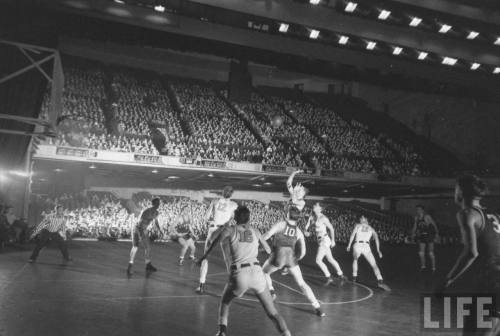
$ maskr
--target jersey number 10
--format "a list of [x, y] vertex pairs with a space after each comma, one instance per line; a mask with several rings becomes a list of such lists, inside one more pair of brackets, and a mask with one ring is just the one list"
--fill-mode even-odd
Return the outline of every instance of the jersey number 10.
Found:
[[284, 235], [291, 237], [295, 237], [296, 233], [296, 229], [289, 226], [287, 226], [284, 232]]

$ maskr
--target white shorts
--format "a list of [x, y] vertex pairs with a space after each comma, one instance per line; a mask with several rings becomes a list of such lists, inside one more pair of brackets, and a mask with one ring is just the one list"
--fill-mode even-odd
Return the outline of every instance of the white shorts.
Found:
[[355, 258], [357, 258], [362, 255], [366, 257], [370, 255], [373, 256], [370, 245], [369, 243], [358, 243], [356, 242], [353, 246], [353, 254]]
[[249, 290], [253, 290], [257, 295], [265, 291], [267, 287], [267, 283], [264, 274], [260, 265], [252, 265], [251, 266], [240, 268], [231, 272], [228, 285], [233, 294], [237, 297], [243, 296], [245, 292]]
[[318, 248], [325, 248], [329, 249], [331, 246], [332, 242], [329, 236], [327, 235], [325, 235], [320, 238], [318, 238]]

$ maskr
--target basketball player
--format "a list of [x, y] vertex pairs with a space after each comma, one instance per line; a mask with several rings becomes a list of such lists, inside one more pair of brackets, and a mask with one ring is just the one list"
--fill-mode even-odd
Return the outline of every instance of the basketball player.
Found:
[[[271, 255], [264, 265], [263, 268], [271, 294], [274, 298], [276, 297], [270, 275], [281, 268], [286, 267], [303, 293], [311, 303], [317, 315], [321, 317], [326, 316], [322, 310], [319, 303], [310, 287], [304, 280], [298, 262], [306, 255], [306, 247], [304, 237], [302, 232], [297, 226], [297, 221], [300, 215], [300, 211], [294, 206], [289, 208], [287, 220], [279, 222], [273, 226], [270, 230], [263, 235], [263, 239], [267, 240], [274, 236], [273, 251]], [[296, 245], [298, 242], [300, 249], [300, 255], [296, 257]]]
[[188, 250], [190, 250], [190, 254], [189, 259], [194, 260], [195, 258], [195, 252], [196, 248], [195, 243], [196, 236], [192, 228], [191, 219], [193, 217], [184, 210], [188, 207], [187, 206], [181, 210], [181, 214], [176, 220], [174, 224], [174, 233], [172, 236], [172, 240], [176, 241], [181, 245], [181, 249], [178, 263], [180, 266], [183, 265], [185, 255]]
[[384, 283], [382, 276], [370, 247], [370, 239], [374, 238], [379, 257], [382, 258], [383, 256], [380, 250], [380, 244], [378, 236], [375, 230], [369, 225], [366, 217], [361, 216], [360, 223], [356, 224], [351, 236], [346, 250], [350, 252], [352, 244], [353, 246], [353, 282], [357, 282], [358, 264], [358, 260], [360, 256], [364, 256], [372, 268], [378, 281], [378, 287], [389, 292], [390, 288]]
[[307, 231], [312, 221], [313, 223], [318, 243], [318, 248], [316, 258], [316, 262], [326, 278], [325, 286], [329, 285], [335, 281], [332, 278], [327, 266], [322, 260], [326, 257], [328, 262], [332, 265], [336, 272], [338, 277], [341, 281], [346, 280], [339, 264], [333, 257], [331, 249], [335, 246], [334, 229], [327, 217], [322, 213], [323, 209], [318, 201], [313, 207], [313, 211], [314, 215], [310, 217], [305, 228], [305, 235], [308, 236], [311, 234]]
[[434, 221], [430, 215], [426, 213], [423, 205], [417, 205], [416, 208], [417, 214], [414, 220], [414, 225], [412, 231], [412, 240], [417, 242], [419, 246], [420, 270], [426, 270], [426, 258], [425, 253], [427, 247], [427, 253], [431, 263], [432, 272], [435, 272], [436, 268], [436, 263], [434, 251], [434, 242], [437, 241], [439, 235], [437, 227]]
[[257, 258], [258, 253], [259, 242], [268, 254], [271, 249], [258, 230], [252, 228], [249, 224], [250, 212], [246, 206], [239, 206], [235, 212], [236, 226], [224, 226], [219, 236], [209, 243], [205, 253], [198, 262], [200, 264], [204, 261], [215, 245], [220, 241], [223, 251], [224, 258], [230, 276], [229, 280], [224, 289], [219, 308], [219, 331], [217, 336], [226, 336], [229, 311], [229, 307], [233, 299], [243, 296], [246, 291], [251, 290], [254, 292], [262, 305], [268, 316], [273, 322], [281, 335], [290, 336], [290, 332], [287, 327], [285, 322], [278, 312], [275, 307], [265, 279], [264, 274]]
[[[500, 215], [489, 211], [481, 206], [480, 201], [487, 191], [485, 183], [472, 174], [458, 178], [455, 189], [455, 202], [461, 207], [456, 216], [463, 243], [463, 249], [457, 260], [447, 276], [443, 288], [437, 291], [440, 292], [455, 282], [477, 259], [481, 266], [481, 270], [478, 275], [475, 284], [470, 283], [472, 293], [492, 293], [496, 295], [496, 305], [492, 319], [492, 328], [477, 330], [466, 320], [464, 328], [464, 335], [480, 335], [487, 336], [500, 335]], [[468, 318], [475, 320], [477, 315], [471, 311]]]
[[160, 198], [154, 198], [152, 201], [152, 207], [145, 209], [142, 213], [139, 221], [135, 226], [133, 230], [132, 248], [130, 252], [130, 260], [127, 269], [127, 275], [133, 275], [132, 269], [135, 258], [140, 242], [144, 245], [145, 252], [146, 272], [156, 272], [157, 270], [151, 263], [151, 244], [147, 230], [150, 225], [154, 222], [158, 232], [162, 232], [159, 225], [158, 221], [160, 202]]
[[[213, 201], [210, 206], [206, 215], [207, 222], [213, 214], [213, 220], [209, 222], [209, 226], [207, 236], [205, 243], [205, 252], [210, 244], [220, 233], [224, 225], [230, 222], [234, 215], [234, 212], [238, 206], [237, 203], [230, 199], [233, 193], [233, 189], [230, 185], [223, 188], [222, 194], [223, 198]], [[208, 268], [208, 260], [204, 259], [201, 265], [200, 274], [199, 285], [196, 290], [196, 293], [203, 294], [205, 290], [205, 285]]]
[[291, 204], [296, 207], [301, 212], [304, 208], [306, 203], [304, 199], [307, 193], [307, 189], [299, 183], [297, 183], [294, 187], [293, 182], [294, 178], [296, 175], [305, 172], [302, 170], [298, 170], [294, 172], [293, 172], [289, 177], [286, 184], [291, 197]]

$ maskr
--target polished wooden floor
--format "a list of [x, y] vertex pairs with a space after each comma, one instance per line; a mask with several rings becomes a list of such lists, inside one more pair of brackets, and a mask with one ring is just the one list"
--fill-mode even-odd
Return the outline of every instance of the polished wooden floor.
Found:
[[[207, 294], [200, 296], [194, 293], [200, 269], [189, 261], [183, 266], [176, 265], [179, 246], [174, 243], [154, 244], [153, 263], [160, 271], [146, 276], [141, 249], [138, 254], [134, 276], [129, 279], [125, 274], [130, 244], [125, 242], [106, 242], [72, 241], [69, 247], [74, 260], [72, 265], [62, 266], [59, 250], [51, 248], [43, 250], [36, 264], [27, 264], [30, 251], [12, 249], [0, 254], [0, 336], [80, 335], [85, 336], [118, 335], [122, 336], [157, 335], [180, 336], [215, 335], [217, 328], [217, 312], [219, 297], [227, 277], [219, 248], [210, 259]], [[379, 261], [387, 283], [393, 288], [392, 292], [385, 292], [376, 288], [373, 274], [364, 261], [360, 265], [360, 285], [348, 282], [341, 286], [324, 287], [319, 270], [314, 264], [314, 246], [301, 266], [305, 277], [322, 303], [328, 317], [320, 318], [314, 315], [310, 306], [298, 290], [290, 276], [273, 275], [278, 295], [277, 306], [286, 320], [293, 335], [355, 335], [359, 336], [394, 335], [432, 335], [420, 329], [420, 293], [431, 291], [432, 283], [449, 268], [457, 248], [437, 248], [440, 272], [435, 275], [419, 273], [416, 269], [417, 258], [415, 245], [405, 246], [383, 246], [384, 258]], [[248, 295], [232, 304], [228, 334], [240, 336], [261, 335], [278, 335], [253, 295]], [[333, 251], [347, 274], [351, 274], [351, 259], [341, 244]], [[458, 334], [438, 332], [437, 335], [453, 335]]]

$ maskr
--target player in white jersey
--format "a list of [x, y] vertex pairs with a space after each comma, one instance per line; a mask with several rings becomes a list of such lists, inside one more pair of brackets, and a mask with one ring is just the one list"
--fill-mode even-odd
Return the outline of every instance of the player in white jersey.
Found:
[[364, 256], [372, 268], [378, 281], [378, 287], [387, 291], [391, 290], [384, 282], [380, 270], [377, 265], [375, 258], [371, 250], [370, 243], [371, 239], [374, 238], [379, 257], [382, 258], [383, 256], [380, 250], [380, 244], [378, 236], [375, 230], [369, 225], [366, 217], [361, 216], [360, 223], [356, 224], [350, 238], [347, 248], [348, 253], [351, 249], [351, 245], [353, 245], [353, 281], [356, 282], [358, 273], [358, 260], [360, 256]]
[[328, 218], [322, 213], [323, 209], [320, 203], [318, 201], [313, 208], [314, 215], [310, 217], [305, 228], [305, 234], [307, 237], [311, 234], [307, 231], [312, 222], [314, 222], [314, 228], [318, 244], [318, 248], [316, 258], [316, 262], [323, 273], [327, 280], [325, 285], [329, 285], [335, 281], [332, 278], [327, 266], [322, 260], [326, 257], [328, 262], [333, 266], [341, 282], [345, 280], [345, 277], [339, 264], [333, 257], [331, 249], [335, 246], [335, 242], [334, 229]]
[[[209, 221], [209, 226], [207, 236], [205, 243], [205, 252], [213, 239], [214, 241], [221, 232], [223, 226], [229, 223], [234, 216], [234, 212], [238, 206], [237, 203], [230, 199], [233, 193], [233, 188], [230, 186], [226, 186], [222, 192], [223, 198], [217, 200], [212, 202], [205, 217], [207, 221], [213, 216], [212, 221]], [[205, 285], [208, 268], [208, 260], [204, 259], [201, 265], [200, 272], [199, 286], [197, 287], [196, 292], [200, 294], [203, 294], [205, 290]]]
[[257, 258], [258, 254], [259, 242], [268, 254], [272, 251], [258, 230], [251, 227], [249, 223], [250, 215], [248, 208], [244, 206], [239, 206], [235, 213], [236, 226], [225, 226], [222, 231], [215, 240], [211, 241], [205, 253], [197, 263], [203, 262], [215, 245], [220, 241], [223, 250], [224, 258], [230, 276], [229, 280], [224, 289], [219, 308], [219, 331], [217, 336], [226, 336], [230, 303], [234, 298], [241, 297], [248, 290], [252, 290], [256, 295], [269, 317], [275, 324], [281, 335], [287, 336], [291, 335], [284, 320], [279, 314], [275, 307], [265, 279], [263, 271]]
[[301, 211], [304, 209], [306, 203], [304, 199], [307, 193], [307, 189], [300, 183], [297, 183], [294, 187], [293, 183], [294, 177], [298, 174], [303, 173], [303, 171], [301, 170], [297, 170], [290, 175], [287, 181], [287, 188], [290, 194], [291, 198], [291, 202], [293, 206], [297, 207], [298, 210]]

